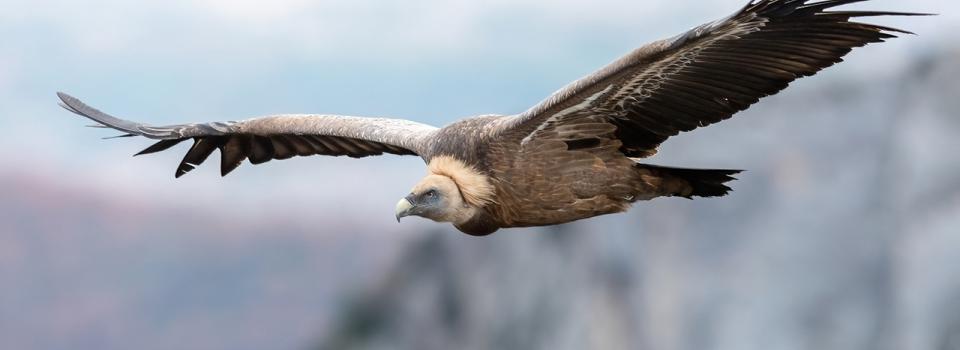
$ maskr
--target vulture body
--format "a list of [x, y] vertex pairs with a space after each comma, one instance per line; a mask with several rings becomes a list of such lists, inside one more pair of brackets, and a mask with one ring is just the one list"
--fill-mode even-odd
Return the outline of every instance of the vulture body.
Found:
[[866, 0], [756, 0], [725, 19], [698, 26], [678, 36], [643, 46], [587, 77], [577, 80], [523, 113], [507, 116], [491, 115], [463, 119], [440, 129], [407, 120], [319, 115], [278, 115], [238, 121], [188, 124], [157, 127], [119, 119], [99, 111], [66, 94], [58, 93], [64, 108], [128, 135], [160, 140], [137, 155], [162, 151], [190, 138], [193, 142], [174, 174], [179, 177], [204, 161], [215, 149], [221, 152], [221, 174], [226, 175], [247, 159], [254, 164], [297, 156], [321, 155], [363, 157], [383, 154], [418, 155], [428, 164], [428, 175], [396, 206], [396, 218], [413, 215], [450, 223], [469, 235], [487, 235], [501, 228], [552, 225], [627, 210], [633, 202], [664, 196], [717, 197], [726, 195], [736, 170], [682, 169], [643, 164], [636, 160], [654, 155], [659, 145], [672, 135], [716, 123], [785, 88], [791, 81], [815, 73], [842, 60], [853, 48], [894, 37], [894, 33], [909, 33], [898, 29], [852, 21], [859, 17], [914, 14], [891, 12], [830, 10], [834, 7]]

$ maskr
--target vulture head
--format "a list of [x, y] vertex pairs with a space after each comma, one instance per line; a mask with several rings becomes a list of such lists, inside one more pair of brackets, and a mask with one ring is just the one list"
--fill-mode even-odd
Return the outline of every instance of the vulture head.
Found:
[[397, 219], [407, 216], [419, 216], [439, 222], [449, 222], [457, 224], [470, 220], [476, 212], [476, 208], [468, 204], [464, 199], [457, 184], [452, 178], [442, 175], [431, 174], [419, 182], [406, 197], [400, 200], [396, 207], [396, 215]]
[[483, 235], [493, 232], [495, 228], [478, 225], [477, 221], [484, 215], [484, 208], [494, 201], [495, 192], [488, 175], [452, 157], [440, 156], [432, 158], [428, 166], [429, 174], [418, 183], [407, 196], [399, 201], [396, 207], [396, 217], [398, 221], [405, 216], [419, 216], [439, 222], [450, 222], [468, 234]]

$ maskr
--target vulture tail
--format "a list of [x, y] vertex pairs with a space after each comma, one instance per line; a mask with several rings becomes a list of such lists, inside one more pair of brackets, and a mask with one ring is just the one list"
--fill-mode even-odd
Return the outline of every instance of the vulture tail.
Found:
[[732, 176], [742, 172], [742, 170], [702, 169], [675, 168], [644, 164], [637, 164], [638, 168], [645, 169], [664, 180], [663, 185], [664, 195], [685, 197], [691, 199], [695, 196], [702, 197], [720, 197], [728, 194], [732, 189], [724, 184], [737, 178]]

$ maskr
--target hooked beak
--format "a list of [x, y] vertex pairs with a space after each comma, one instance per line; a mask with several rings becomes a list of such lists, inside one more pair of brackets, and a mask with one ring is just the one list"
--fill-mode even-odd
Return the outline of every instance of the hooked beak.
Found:
[[411, 201], [406, 198], [403, 198], [397, 203], [395, 211], [397, 221], [400, 222], [400, 218], [410, 215], [410, 212], [413, 207]]

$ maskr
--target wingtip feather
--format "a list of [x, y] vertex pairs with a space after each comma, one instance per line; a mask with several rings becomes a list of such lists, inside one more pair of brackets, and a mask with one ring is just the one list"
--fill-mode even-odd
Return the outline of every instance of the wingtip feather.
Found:
[[123, 134], [114, 136], [106, 137], [101, 138], [105, 140], [120, 138], [123, 138], [136, 136], [137, 135], [127, 133], [129, 134]]

